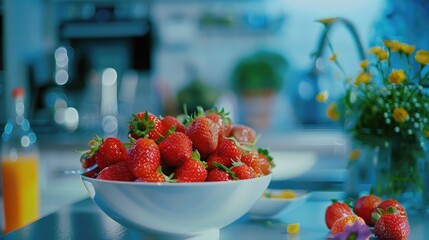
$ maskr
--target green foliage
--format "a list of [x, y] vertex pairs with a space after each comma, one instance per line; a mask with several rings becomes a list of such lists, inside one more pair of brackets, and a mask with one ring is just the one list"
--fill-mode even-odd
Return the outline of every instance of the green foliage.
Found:
[[288, 64], [285, 58], [279, 53], [267, 51], [259, 51], [242, 59], [237, 65], [233, 73], [232, 84], [234, 91], [239, 92], [245, 92], [252, 93], [262, 91], [279, 91], [283, 85]]

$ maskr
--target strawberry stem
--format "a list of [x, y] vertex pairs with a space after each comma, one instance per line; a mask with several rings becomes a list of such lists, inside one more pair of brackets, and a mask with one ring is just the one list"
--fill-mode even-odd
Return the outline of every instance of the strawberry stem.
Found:
[[149, 132], [155, 128], [154, 123], [154, 121], [149, 121], [149, 114], [146, 110], [142, 119], [140, 119], [138, 115], [134, 114], [132, 114], [132, 120], [127, 123], [129, 123], [131, 127], [129, 130], [129, 134], [134, 134], [137, 138], [146, 137], [148, 136]]
[[197, 151], [199, 150], [196, 150], [192, 153], [191, 158], [191, 159], [200, 163], [206, 168], [208, 167], [208, 164], [206, 162], [202, 161], [201, 160], [201, 156], [199, 152]]
[[214, 162], [211, 163], [217, 168], [224, 171], [230, 175], [234, 180], [239, 180], [239, 179], [234, 172], [233, 172], [228, 168], [224, 165], [220, 163], [214, 161]]
[[270, 165], [272, 168], [276, 166], [275, 165], [273, 161], [273, 157], [271, 156], [268, 148], [259, 148], [258, 151], [258, 153], [263, 155], [266, 156], [268, 160]]

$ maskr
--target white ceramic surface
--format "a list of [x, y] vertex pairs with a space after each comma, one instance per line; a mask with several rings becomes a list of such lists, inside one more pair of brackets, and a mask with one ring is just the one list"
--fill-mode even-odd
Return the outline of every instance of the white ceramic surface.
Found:
[[272, 176], [273, 174], [272, 180], [285, 180], [293, 178], [301, 175], [310, 170], [316, 163], [317, 159], [317, 155], [313, 152], [287, 151], [271, 151], [270, 153], [274, 160], [276, 167], [272, 169]]
[[[279, 218], [283, 216], [306, 201], [310, 195], [309, 191], [301, 190], [295, 190], [297, 197], [292, 199], [280, 198], [270, 198], [264, 197], [259, 199], [253, 206], [249, 211], [250, 218], [255, 219], [275, 219]], [[268, 189], [267, 191], [274, 194], [278, 193], [282, 191], [281, 189]]]
[[225, 182], [183, 183], [151, 183], [104, 181], [82, 176], [82, 180], [90, 196], [102, 211], [122, 225], [143, 230], [159, 239], [219, 239], [219, 230], [244, 215], [261, 196], [271, 180], [271, 175], [253, 179]]

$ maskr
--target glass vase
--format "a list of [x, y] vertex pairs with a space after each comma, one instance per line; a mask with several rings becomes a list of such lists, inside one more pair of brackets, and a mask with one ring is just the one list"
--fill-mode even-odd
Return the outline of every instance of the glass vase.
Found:
[[397, 200], [402, 203], [408, 212], [427, 212], [429, 205], [429, 168], [428, 153], [426, 149], [426, 142], [422, 141], [416, 141], [410, 142], [399, 139], [385, 140], [383, 144], [374, 147], [374, 161], [375, 177], [371, 192], [385, 199], [392, 198]]
[[345, 189], [349, 197], [356, 198], [360, 195], [370, 193], [377, 195], [385, 199], [395, 199], [402, 203], [409, 213], [428, 213], [429, 205], [429, 157], [428, 144], [426, 140], [416, 140], [417, 138], [406, 139], [398, 138], [388, 138], [378, 137], [367, 134], [355, 135], [351, 140], [350, 148], [349, 167], [348, 165], [349, 174]]

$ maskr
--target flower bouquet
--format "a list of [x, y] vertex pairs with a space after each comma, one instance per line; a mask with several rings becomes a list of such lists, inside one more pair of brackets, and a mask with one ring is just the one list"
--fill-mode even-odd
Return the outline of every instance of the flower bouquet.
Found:
[[[371, 191], [380, 196], [386, 197], [411, 199], [410, 207], [417, 205], [423, 205], [427, 208], [429, 200], [428, 181], [429, 171], [426, 151], [428, 147], [426, 141], [429, 137], [429, 93], [425, 87], [429, 87], [429, 51], [421, 49], [416, 51], [415, 46], [394, 40], [385, 40], [381, 46], [375, 46], [370, 49], [370, 58], [362, 61], [360, 65], [360, 71], [356, 77], [346, 77], [345, 86], [345, 95], [333, 101], [329, 101], [327, 92], [323, 91], [316, 96], [317, 100], [328, 104], [326, 114], [331, 120], [343, 122], [346, 131], [351, 134], [353, 140], [371, 147], [375, 153], [373, 160], [375, 172], [375, 180], [372, 185]], [[351, 152], [349, 166], [353, 166], [361, 157], [361, 149], [355, 149]], [[330, 58], [344, 72], [333, 49], [332, 45], [328, 44], [333, 54]], [[334, 22], [325, 20], [320, 21], [326, 26]], [[367, 166], [367, 171], [371, 168]]]

